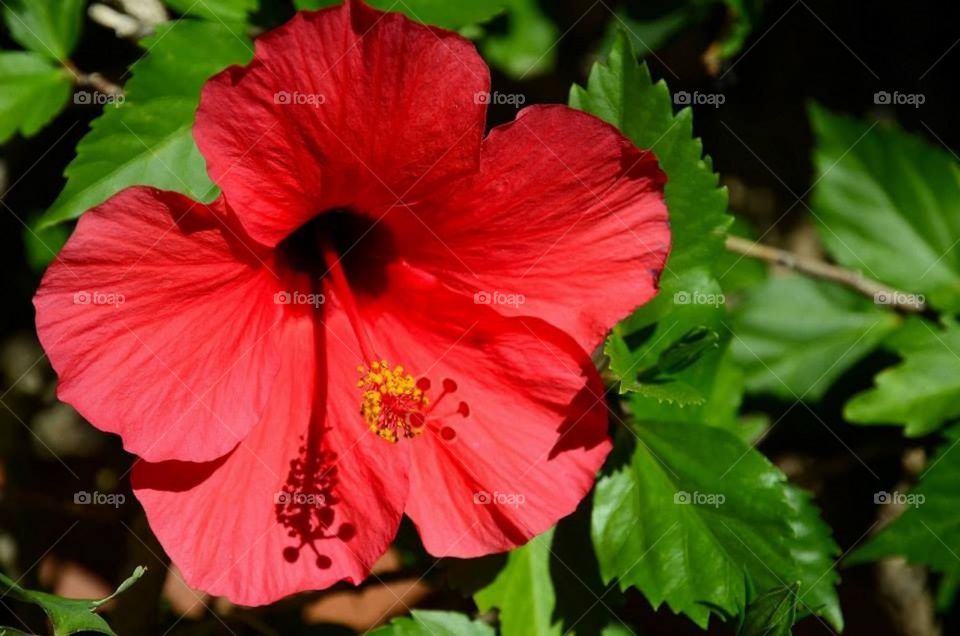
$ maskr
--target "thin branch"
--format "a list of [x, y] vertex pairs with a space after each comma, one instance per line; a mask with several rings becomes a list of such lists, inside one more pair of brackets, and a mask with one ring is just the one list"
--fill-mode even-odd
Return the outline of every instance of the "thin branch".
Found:
[[788, 251], [761, 244], [738, 236], [728, 236], [726, 243], [727, 250], [770, 263], [782, 266], [813, 277], [838, 283], [873, 299], [878, 304], [884, 304], [905, 312], [920, 313], [926, 310], [925, 298], [921, 295], [904, 292], [863, 276], [861, 272], [843, 268], [820, 260], [804, 257]]
[[83, 73], [71, 60], [64, 60], [63, 65], [73, 76], [75, 85], [79, 87], [88, 87], [112, 97], [118, 97], [124, 95], [123, 88], [107, 79], [99, 73]]

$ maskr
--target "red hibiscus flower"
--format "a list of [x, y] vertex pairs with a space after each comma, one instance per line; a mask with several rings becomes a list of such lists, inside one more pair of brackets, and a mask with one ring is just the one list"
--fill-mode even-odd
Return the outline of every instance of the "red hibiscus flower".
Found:
[[345, 6], [301, 15], [258, 40], [253, 63], [219, 73], [204, 88], [195, 126], [196, 140], [223, 195], [209, 207], [176, 194], [143, 187], [128, 189], [84, 215], [35, 297], [38, 334], [60, 378], [59, 395], [99, 428], [121, 435], [126, 449], [139, 456], [131, 480], [152, 528], [190, 585], [243, 604], [263, 604], [294, 592], [362, 580], [393, 539], [403, 514], [410, 516], [430, 554], [468, 558], [519, 546], [577, 508], [610, 448], [603, 388], [588, 356], [615, 322], [652, 297], [670, 246], [662, 176], [655, 160], [601, 120], [562, 106], [531, 106], [484, 137], [488, 70], [470, 43], [459, 36], [349, 1]]

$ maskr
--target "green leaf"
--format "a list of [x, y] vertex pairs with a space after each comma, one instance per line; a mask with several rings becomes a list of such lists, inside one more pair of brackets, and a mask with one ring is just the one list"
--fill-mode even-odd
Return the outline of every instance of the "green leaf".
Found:
[[259, 0], [164, 0], [169, 7], [182, 14], [191, 15], [206, 19], [224, 22], [228, 24], [237, 24], [247, 22], [249, 14], [257, 10], [260, 4]]
[[901, 323], [898, 316], [877, 306], [870, 300], [838, 286], [798, 276], [776, 277], [752, 289], [733, 319], [734, 338], [732, 344], [735, 357], [746, 371], [748, 391], [769, 393], [790, 401], [800, 399], [819, 400], [836, 379], [873, 349]]
[[513, 78], [522, 79], [539, 75], [551, 71], [555, 65], [558, 51], [556, 45], [561, 34], [555, 24], [543, 12], [537, 0], [505, 0], [506, 8], [507, 28], [505, 34], [491, 34], [481, 39], [480, 45], [484, 58]]
[[731, 58], [740, 52], [749, 37], [759, 23], [763, 0], [723, 0], [729, 15], [729, 27], [725, 35], [719, 43], [719, 58], [723, 60]]
[[633, 49], [640, 58], [645, 57], [654, 52], [680, 31], [703, 17], [704, 12], [688, 3], [678, 7], [672, 7], [667, 11], [640, 18], [633, 18], [628, 11], [622, 8], [618, 9], [610, 22], [600, 47], [601, 56], [607, 56], [616, 42], [619, 33], [623, 32], [628, 38]]
[[817, 172], [811, 206], [818, 219], [821, 237], [830, 254], [840, 263], [906, 291], [925, 294], [935, 307], [953, 313], [960, 311], [960, 249], [955, 249], [960, 233], [960, 168], [950, 153], [890, 126], [869, 123], [834, 114], [812, 105], [810, 113], [816, 137], [815, 163]]
[[[94, 632], [111, 636], [117, 636], [104, 619], [94, 612], [100, 606], [120, 594], [141, 578], [147, 569], [139, 565], [132, 575], [119, 586], [116, 592], [102, 600], [68, 599], [40, 591], [24, 589], [7, 576], [0, 574], [0, 589], [3, 595], [20, 601], [37, 605], [44, 611], [50, 620], [55, 636], [67, 636], [81, 632]], [[1, 635], [6, 628], [0, 628]]]
[[[758, 259], [729, 251], [725, 251], [718, 260], [714, 269], [725, 293], [730, 294], [740, 294], [761, 283], [768, 278], [768, 266]], [[735, 216], [730, 228], [729, 234], [754, 241], [757, 240], [757, 234], [751, 224], [744, 218], [740, 216]]]
[[716, 353], [706, 353], [691, 366], [674, 374], [654, 379], [642, 376], [641, 372], [656, 367], [664, 353], [693, 330], [704, 329], [716, 333], [724, 331], [721, 306], [725, 300], [719, 285], [702, 269], [688, 271], [681, 276], [663, 281], [660, 292], [656, 297], [614, 328], [604, 350], [610, 358], [610, 370], [621, 382], [620, 393], [633, 392], [644, 395], [654, 401], [675, 403], [679, 406], [704, 403], [705, 399], [704, 390], [711, 380], [710, 360], [716, 358]]
[[[453, 2], [448, 0], [370, 0], [366, 3], [380, 10], [400, 12], [417, 21], [449, 29], [457, 29], [470, 25], [486, 21], [503, 11], [504, 7], [510, 0], [472, 0], [468, 2]], [[340, 4], [340, 0], [294, 0], [295, 7], [299, 10], [312, 10]]]
[[936, 609], [938, 614], [947, 614], [953, 607], [960, 592], [960, 569], [956, 570], [949, 570], [944, 573], [937, 586], [936, 595]]
[[[652, 382], [639, 380], [635, 374], [653, 366], [661, 352], [692, 328], [705, 327], [721, 333], [723, 293], [711, 274], [711, 267], [723, 251], [724, 234], [731, 219], [726, 214], [726, 191], [718, 186], [718, 179], [708, 159], [703, 158], [701, 142], [692, 136], [692, 112], [686, 108], [675, 115], [669, 91], [663, 82], [654, 83], [646, 66], [638, 63], [626, 37], [619, 34], [606, 63], [593, 66], [586, 88], [571, 87], [570, 105], [593, 114], [615, 125], [639, 147], [653, 150], [668, 178], [665, 193], [670, 216], [672, 248], [657, 297], [616, 328], [606, 347], [611, 370], [621, 381], [621, 392], [632, 391], [646, 396], [653, 402], [667, 401], [681, 406], [701, 403], [706, 399], [697, 383], [703, 376], [707, 356], [690, 368], [664, 381]], [[636, 338], [638, 333], [647, 335], [645, 339]]]
[[734, 360], [730, 348], [726, 346], [720, 354], [705, 362], [697, 379], [687, 381], [696, 383], [702, 399], [699, 403], [687, 404], [680, 408], [666, 401], [655, 402], [644, 398], [642, 392], [631, 394], [625, 406], [635, 420], [709, 425], [722, 428], [751, 444], [763, 434], [768, 422], [762, 417], [741, 417], [739, 413], [745, 390], [744, 372]]
[[75, 218], [128, 186], [143, 185], [179, 192], [207, 203], [215, 197], [218, 191], [207, 175], [205, 161], [196, 147], [191, 133], [201, 88], [207, 79], [229, 65], [248, 61], [252, 55], [249, 41], [219, 23], [182, 20], [159, 28], [145, 43], [150, 52], [132, 67], [132, 77], [126, 87], [126, 100], [118, 106], [108, 106], [77, 147], [77, 156], [66, 169], [67, 185], [37, 225], [41, 228]]
[[71, 231], [65, 226], [53, 226], [42, 230], [35, 228], [35, 224], [31, 219], [23, 229], [22, 235], [26, 260], [31, 269], [40, 272], [54, 259], [69, 237]]
[[294, 0], [294, 7], [298, 10], [315, 10], [337, 5], [342, 4], [342, 0]]
[[551, 530], [534, 538], [527, 544], [510, 552], [506, 565], [493, 582], [475, 594], [474, 599], [481, 612], [488, 612], [494, 607], [499, 608], [500, 629], [502, 636], [551, 636], [562, 634], [561, 624], [552, 619], [556, 603], [556, 596], [549, 568], [554, 531]]
[[849, 421], [864, 424], [904, 424], [904, 434], [911, 437], [923, 436], [936, 430], [943, 424], [960, 417], [960, 327], [952, 326], [944, 331], [936, 332], [927, 326], [928, 335], [910, 339], [898, 339], [899, 353], [904, 359], [901, 363], [878, 374], [875, 378], [875, 387], [853, 397], [845, 406], [844, 415]]
[[0, 52], [0, 143], [5, 142], [18, 132], [28, 137], [36, 133], [63, 109], [72, 94], [72, 78], [68, 72], [40, 55], [28, 52]]
[[654, 377], [664, 374], [674, 374], [688, 368], [705, 355], [719, 348], [720, 335], [715, 331], [703, 326], [698, 326], [690, 330], [679, 339], [670, 344], [666, 349], [661, 352], [654, 368], [649, 371]]
[[[637, 441], [631, 452], [598, 481], [593, 503], [593, 543], [605, 581], [618, 580], [621, 588], [637, 587], [656, 609], [665, 602], [674, 612], [685, 614], [704, 628], [712, 612], [724, 618], [743, 614], [751, 589], [760, 594], [783, 585], [786, 580], [802, 582], [801, 610], [824, 616], [839, 630], [842, 620], [834, 587], [838, 579], [831, 562], [839, 551], [806, 495], [786, 482], [785, 476], [762, 455], [726, 431], [718, 428], [685, 424], [644, 422], [635, 425]], [[618, 453], [626, 453], [624, 445], [618, 444]]]
[[960, 503], [960, 442], [960, 425], [944, 431], [944, 441], [915, 488], [910, 493], [880, 492], [874, 494], [874, 503], [892, 503], [905, 506], [903, 513], [888, 526], [850, 554], [844, 562], [849, 565], [895, 556], [903, 556], [911, 563], [925, 565], [939, 572], [957, 572], [960, 564], [960, 517], [956, 514]]
[[77, 43], [82, 25], [86, 0], [6, 0], [3, 4], [3, 17], [13, 39], [29, 50], [60, 62], [69, 57]]
[[478, 621], [472, 621], [465, 615], [454, 612], [418, 610], [411, 610], [411, 617], [402, 617], [393, 619], [390, 624], [371, 632], [371, 636], [495, 636], [494, 629], [485, 623]]
[[670, 219], [672, 239], [671, 253], [660, 284], [666, 285], [689, 269], [712, 266], [724, 249], [725, 232], [732, 219], [726, 214], [727, 190], [718, 186], [719, 181], [709, 158], [704, 157], [701, 141], [693, 136], [692, 111], [686, 107], [674, 115], [670, 92], [663, 81], [654, 83], [646, 65], [638, 63], [626, 36], [620, 32], [606, 63], [593, 65], [586, 88], [572, 86], [569, 102], [571, 106], [595, 115], [616, 126], [640, 148], [652, 150], [668, 177], [665, 193]]
[[795, 621], [800, 587], [799, 582], [773, 589], [759, 596], [749, 604], [745, 617], [738, 631], [738, 636], [789, 636], [792, 632], [791, 628]]

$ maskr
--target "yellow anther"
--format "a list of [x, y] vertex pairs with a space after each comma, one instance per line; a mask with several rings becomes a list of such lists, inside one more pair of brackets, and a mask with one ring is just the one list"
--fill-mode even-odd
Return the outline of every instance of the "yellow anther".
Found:
[[405, 372], [403, 365], [392, 368], [386, 360], [374, 360], [367, 366], [359, 367], [360, 379], [356, 385], [361, 391], [361, 402], [360, 413], [370, 430], [386, 441], [396, 443], [401, 438], [411, 438], [421, 433], [424, 415], [428, 400], [423, 390], [418, 387], [415, 378]]

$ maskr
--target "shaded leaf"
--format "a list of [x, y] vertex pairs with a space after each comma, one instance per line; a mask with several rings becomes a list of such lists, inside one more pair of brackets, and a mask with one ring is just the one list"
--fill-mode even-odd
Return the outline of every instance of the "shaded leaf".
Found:
[[560, 35], [559, 29], [541, 9], [538, 0], [505, 0], [507, 28], [504, 34], [490, 34], [481, 39], [480, 47], [485, 59], [513, 78], [523, 79], [551, 71], [555, 65], [558, 52], [556, 45]]
[[630, 41], [632, 47], [639, 57], [643, 58], [656, 51], [681, 30], [703, 18], [706, 13], [688, 3], [677, 7], [671, 7], [668, 11], [634, 19], [627, 10], [621, 8], [616, 11], [601, 44], [600, 51], [603, 56], [608, 55], [620, 32], [624, 33]]
[[34, 222], [28, 221], [22, 232], [26, 262], [34, 271], [42, 271], [56, 256], [69, 237], [70, 231], [65, 225], [52, 226], [45, 229], [37, 229]]
[[723, 428], [750, 444], [761, 436], [768, 424], [765, 417], [744, 417], [739, 414], [745, 390], [744, 372], [734, 360], [729, 346], [725, 345], [720, 354], [705, 362], [701, 370], [703, 375], [697, 380], [702, 401], [678, 408], [673, 404], [642, 399], [639, 393], [630, 395], [626, 407], [634, 418], [643, 421], [673, 422], [693, 424], [703, 424]]
[[903, 556], [911, 563], [925, 565], [937, 571], [955, 573], [960, 570], [960, 519], [956, 513], [960, 502], [960, 425], [945, 431], [943, 443], [921, 477], [918, 485], [909, 493], [893, 493], [881, 492], [874, 495], [876, 503], [895, 503], [905, 506], [903, 513], [888, 526], [851, 553], [845, 560], [846, 564], [862, 563], [892, 556]]
[[665, 401], [681, 405], [702, 404], [706, 398], [705, 392], [712, 379], [712, 370], [709, 363], [717, 357], [716, 351], [706, 351], [692, 365], [675, 373], [652, 379], [644, 376], [643, 372], [657, 367], [661, 356], [692, 330], [703, 329], [716, 334], [724, 330], [722, 306], [724, 297], [718, 284], [701, 268], [664, 281], [658, 295], [628, 318], [615, 326], [606, 344], [605, 352], [610, 358], [610, 370], [621, 382], [620, 391], [638, 393], [658, 402]]

